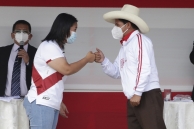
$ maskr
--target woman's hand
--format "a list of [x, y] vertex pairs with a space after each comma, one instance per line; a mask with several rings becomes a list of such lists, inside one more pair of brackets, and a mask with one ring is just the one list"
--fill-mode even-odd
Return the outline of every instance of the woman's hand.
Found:
[[59, 113], [62, 117], [67, 118], [68, 118], [67, 113], [69, 113], [67, 109], [67, 108], [63, 102], [61, 102], [61, 105]]
[[89, 63], [93, 63], [95, 59], [95, 55], [94, 52], [93, 54], [91, 50], [90, 52], [88, 52], [85, 58], [87, 59]]

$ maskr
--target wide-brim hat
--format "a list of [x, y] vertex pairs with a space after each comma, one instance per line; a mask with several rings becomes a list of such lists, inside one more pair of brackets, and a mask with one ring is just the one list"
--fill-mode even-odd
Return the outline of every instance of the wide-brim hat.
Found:
[[139, 17], [139, 9], [136, 7], [132, 5], [126, 4], [122, 7], [121, 11], [112, 11], [107, 13], [103, 15], [103, 18], [108, 22], [115, 24], [115, 19], [124, 19], [129, 21], [136, 25], [139, 29], [141, 33], [147, 33], [149, 30], [149, 28], [145, 21]]

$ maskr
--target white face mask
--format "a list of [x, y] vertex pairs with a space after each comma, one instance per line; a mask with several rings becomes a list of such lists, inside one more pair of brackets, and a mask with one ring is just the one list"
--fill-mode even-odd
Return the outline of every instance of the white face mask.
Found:
[[70, 44], [74, 43], [77, 37], [77, 36], [76, 32], [72, 31], [71, 32], [71, 36], [67, 38], [67, 43]]
[[15, 39], [19, 44], [21, 41], [26, 42], [28, 40], [29, 36], [28, 34], [23, 32], [22, 30], [21, 32], [17, 32], [15, 35]]
[[111, 32], [112, 32], [112, 35], [114, 39], [116, 39], [121, 40], [123, 37], [123, 35], [128, 29], [124, 32], [123, 33], [122, 29], [126, 24], [121, 27], [121, 28], [117, 26], [114, 26]]

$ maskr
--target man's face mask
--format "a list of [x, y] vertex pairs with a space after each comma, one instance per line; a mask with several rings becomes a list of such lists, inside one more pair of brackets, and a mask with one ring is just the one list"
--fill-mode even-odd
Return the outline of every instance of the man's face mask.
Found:
[[17, 31], [16, 29], [15, 34], [15, 40], [19, 43], [23, 41], [24, 43], [28, 40], [29, 36], [29, 33], [27, 31], [19, 30]]
[[74, 43], [77, 37], [77, 36], [76, 32], [72, 31], [71, 32], [71, 36], [67, 38], [67, 43], [70, 44]]
[[114, 26], [111, 32], [112, 32], [112, 35], [114, 39], [116, 39], [121, 40], [123, 36], [123, 35], [128, 29], [124, 32], [123, 33], [122, 29], [126, 24], [121, 27], [121, 28], [117, 26]]

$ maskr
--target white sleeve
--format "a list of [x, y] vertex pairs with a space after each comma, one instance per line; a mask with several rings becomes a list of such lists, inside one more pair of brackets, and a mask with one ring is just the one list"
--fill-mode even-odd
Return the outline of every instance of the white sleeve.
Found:
[[137, 35], [139, 36], [137, 38], [133, 40], [132, 47], [128, 49], [127, 53], [126, 51], [127, 61], [128, 63], [127, 70], [129, 78], [129, 85], [130, 87], [134, 87], [135, 92], [133, 93], [140, 96], [141, 96], [144, 91], [145, 87], [147, 84], [149, 80], [149, 76], [151, 71], [151, 66], [150, 62], [152, 56], [151, 55], [153, 51], [153, 49], [151, 41], [147, 39], [146, 40], [142, 40], [141, 35]]
[[104, 73], [111, 77], [116, 79], [120, 79], [120, 74], [118, 64], [119, 66], [118, 61], [118, 57], [116, 58], [113, 64], [109, 61], [110, 60], [105, 57], [104, 61], [101, 63]]
[[64, 57], [64, 55], [61, 49], [60, 48], [60, 47], [53, 43], [48, 43], [44, 45], [41, 52], [41, 56], [45, 61], [45, 62], [49, 63], [48, 62], [53, 60], [57, 58]]

